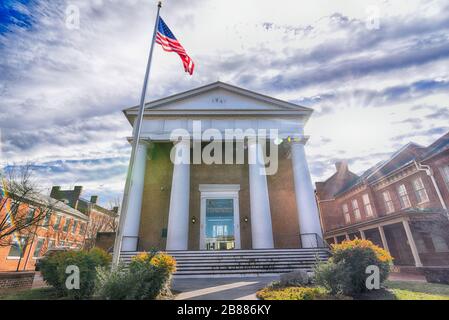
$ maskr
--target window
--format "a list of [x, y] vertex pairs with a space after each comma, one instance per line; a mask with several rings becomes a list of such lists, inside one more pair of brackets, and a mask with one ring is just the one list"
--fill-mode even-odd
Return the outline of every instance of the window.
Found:
[[63, 231], [66, 232], [67, 232], [70, 224], [71, 219], [66, 218], [65, 221], [63, 228]]
[[20, 237], [19, 239], [15, 238], [10, 248], [10, 250], [8, 256], [9, 257], [14, 258], [18, 258], [23, 257], [24, 254], [26, 250], [27, 238], [25, 237]]
[[358, 206], [358, 201], [355, 199], [353, 199], [352, 202], [352, 206], [354, 215], [356, 220], [360, 220], [361, 219], [360, 210]]
[[449, 191], [449, 165], [447, 165], [441, 168], [440, 169], [442, 175], [445, 182], [446, 186], [448, 189]]
[[86, 224], [87, 223], [83, 223], [81, 224], [80, 225], [80, 234], [83, 235], [85, 234]]
[[369, 217], [373, 216], [373, 212], [372, 207], [370, 203], [370, 199], [368, 194], [364, 194], [362, 197], [364, 205], [366, 215]]
[[432, 235], [432, 240], [435, 250], [435, 252], [441, 252], [439, 253], [445, 252], [449, 252], [449, 248], [448, 244], [444, 238], [438, 235]]
[[426, 190], [422, 181], [421, 176], [413, 181], [413, 185], [417, 199], [419, 204], [422, 203], [428, 202], [429, 200]]
[[73, 223], [72, 228], [72, 233], [75, 234], [76, 232], [78, 221], [75, 220]]
[[48, 249], [54, 248], [55, 244], [55, 240], [49, 240], [48, 247]]
[[347, 224], [351, 223], [350, 215], [349, 213], [349, 209], [347, 204], [343, 204], [343, 206], [342, 207], [345, 219], [345, 221]]
[[33, 221], [36, 209], [31, 207], [30, 206], [26, 219], [26, 223], [28, 224], [32, 222]]
[[61, 222], [61, 218], [63, 218], [61, 216], [57, 216], [55, 223], [53, 227], [55, 230], [58, 230]]
[[11, 203], [10, 209], [10, 213], [14, 216], [16, 215], [19, 209], [19, 204], [18, 202], [13, 200]]
[[385, 191], [382, 193], [385, 205], [386, 212], [387, 214], [391, 213], [395, 211], [392, 199], [391, 200], [391, 196], [389, 192], [390, 191]]
[[398, 191], [401, 208], [409, 208], [411, 205], [407, 192], [407, 190], [404, 184], [402, 184], [398, 186]]
[[49, 212], [45, 215], [45, 219], [44, 217], [42, 225], [44, 227], [48, 227], [50, 223], [51, 215], [51, 213]]
[[39, 257], [40, 257], [40, 254], [45, 241], [45, 239], [43, 238], [39, 238], [41, 239], [38, 239], [33, 255], [34, 258]]
[[63, 247], [65, 245], [65, 241], [60, 241], [59, 244], [60, 247]]

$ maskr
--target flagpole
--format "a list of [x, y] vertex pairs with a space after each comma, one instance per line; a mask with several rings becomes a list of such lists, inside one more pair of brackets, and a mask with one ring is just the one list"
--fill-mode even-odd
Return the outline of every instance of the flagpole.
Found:
[[132, 182], [132, 175], [135, 161], [137, 154], [141, 131], [141, 127], [143, 119], [146, 93], [148, 84], [154, 47], [160, 15], [160, 10], [163, 2], [159, 1], [158, 6], [154, 30], [145, 76], [144, 81], [140, 102], [138, 118], [136, 119], [132, 143], [132, 151], [126, 179], [124, 194], [119, 219], [119, 225], [117, 230], [113, 254], [112, 268], [115, 268], [119, 263], [120, 254], [122, 245], [123, 235], [123, 230], [126, 218], [128, 206], [130, 189]]

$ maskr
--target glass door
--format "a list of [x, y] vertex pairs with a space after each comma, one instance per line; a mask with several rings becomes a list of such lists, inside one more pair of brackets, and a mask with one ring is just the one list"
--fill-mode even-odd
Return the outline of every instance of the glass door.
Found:
[[234, 211], [234, 199], [206, 199], [205, 218], [205, 250], [230, 250], [235, 248]]

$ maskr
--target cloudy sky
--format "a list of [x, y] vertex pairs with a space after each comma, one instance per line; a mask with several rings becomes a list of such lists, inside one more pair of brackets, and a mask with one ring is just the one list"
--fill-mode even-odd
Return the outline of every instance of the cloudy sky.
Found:
[[[284, 1], [247, 0], [166, 0], [161, 15], [196, 62], [196, 72], [193, 77], [184, 74], [179, 57], [156, 48], [147, 99], [151, 100], [219, 80], [313, 108], [315, 112], [305, 131], [312, 136], [307, 149], [313, 180], [322, 180], [334, 172], [334, 160], [348, 158], [353, 171], [360, 173], [411, 140], [426, 145], [449, 130], [449, 5], [446, 1], [400, 0], [366, 1], [354, 0]], [[32, 162], [45, 189], [54, 184], [70, 187], [82, 184], [85, 188], [85, 197], [98, 193], [104, 204], [122, 193], [130, 148], [125, 138], [131, 135], [131, 128], [120, 110], [138, 103], [155, 15], [156, 0], [73, 0], [69, 1], [3, 0], [0, 5], [0, 94], [1, 166]]]

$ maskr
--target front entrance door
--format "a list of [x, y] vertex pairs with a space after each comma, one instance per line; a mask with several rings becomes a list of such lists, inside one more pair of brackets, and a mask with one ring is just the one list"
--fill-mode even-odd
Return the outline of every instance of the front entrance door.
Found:
[[229, 250], [235, 248], [234, 215], [234, 210], [233, 199], [206, 199], [205, 228], [205, 250]]
[[[240, 249], [240, 230], [239, 221], [238, 198], [238, 190], [233, 191], [226, 189], [232, 186], [221, 186], [221, 190], [217, 189], [217, 185], [202, 185], [201, 200], [201, 209], [200, 248], [203, 250], [225, 250]], [[209, 190], [205, 187], [209, 186]]]

